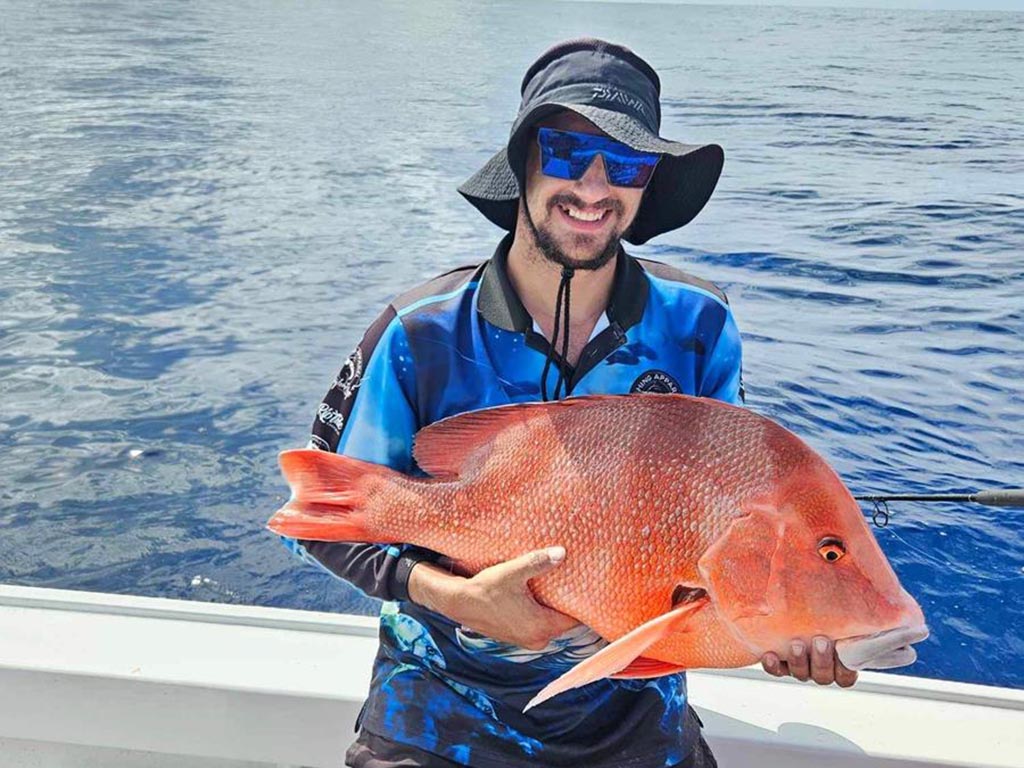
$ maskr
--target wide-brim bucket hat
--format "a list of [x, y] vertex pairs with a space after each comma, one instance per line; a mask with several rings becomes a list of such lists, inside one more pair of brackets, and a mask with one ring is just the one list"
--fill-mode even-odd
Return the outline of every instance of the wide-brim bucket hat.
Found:
[[708, 201], [720, 177], [725, 151], [717, 144], [688, 144], [661, 138], [660, 80], [650, 65], [626, 47], [591, 38], [563, 42], [547, 50], [529, 67], [521, 86], [522, 101], [506, 147], [497, 152], [483, 167], [459, 188], [459, 192], [493, 223], [511, 232], [516, 226], [520, 193], [524, 186], [527, 153], [535, 125], [545, 117], [565, 109], [577, 113], [612, 138], [640, 151], [663, 155], [651, 179], [634, 222], [623, 238], [639, 245], [658, 235], [681, 227], [693, 219]]

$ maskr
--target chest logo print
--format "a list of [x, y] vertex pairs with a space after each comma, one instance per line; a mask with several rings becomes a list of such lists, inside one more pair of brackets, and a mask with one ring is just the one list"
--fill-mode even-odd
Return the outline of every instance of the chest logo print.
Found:
[[664, 371], [653, 369], [643, 373], [635, 380], [630, 389], [630, 393], [643, 393], [676, 394], [681, 393], [681, 387], [676, 379]]

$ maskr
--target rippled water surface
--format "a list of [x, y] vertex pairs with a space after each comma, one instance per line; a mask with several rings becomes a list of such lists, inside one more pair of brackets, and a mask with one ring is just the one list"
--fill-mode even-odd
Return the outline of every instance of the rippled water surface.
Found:
[[[336, 580], [293, 560], [261, 525], [285, 494], [275, 463], [278, 450], [304, 443], [315, 407], [349, 350], [390, 296], [442, 270], [488, 257], [499, 234], [454, 191], [504, 140], [517, 104], [517, 84], [531, 58], [556, 39], [588, 33], [626, 42], [662, 73], [666, 136], [725, 145], [727, 165], [716, 195], [695, 223], [635, 251], [683, 267], [726, 287], [744, 333], [748, 405], [790, 427], [828, 457], [854, 491], [942, 492], [1024, 484], [1024, 15], [561, 3], [304, 3], [29, 3], [0, 2], [0, 582], [326, 610], [372, 610], [372, 605]], [[901, 503], [878, 537], [908, 589], [920, 599], [933, 631], [912, 674], [1024, 687], [1024, 510]]]

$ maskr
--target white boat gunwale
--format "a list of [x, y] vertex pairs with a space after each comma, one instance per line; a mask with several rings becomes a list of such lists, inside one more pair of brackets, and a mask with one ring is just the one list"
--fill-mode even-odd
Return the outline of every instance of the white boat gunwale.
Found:
[[[0, 745], [17, 743], [128, 755], [118, 765], [134, 765], [131, 755], [179, 755], [231, 763], [319, 766], [338, 765], [368, 684], [377, 633], [377, 618], [272, 608], [0, 585]], [[846, 691], [768, 677], [758, 668], [691, 672], [690, 693], [723, 768], [757, 757], [758, 765], [813, 765], [827, 760], [834, 766], [980, 765], [1007, 768], [1024, 766], [1024, 690], [864, 672], [855, 688]], [[177, 733], [161, 732], [166, 721], [182, 723]]]

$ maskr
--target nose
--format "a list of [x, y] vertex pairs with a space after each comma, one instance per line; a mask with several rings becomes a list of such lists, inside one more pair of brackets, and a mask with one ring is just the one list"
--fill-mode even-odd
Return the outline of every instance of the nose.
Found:
[[608, 197], [611, 192], [607, 177], [606, 167], [603, 155], [597, 154], [577, 183], [576, 191], [585, 203], [593, 203]]

